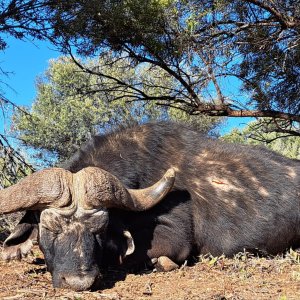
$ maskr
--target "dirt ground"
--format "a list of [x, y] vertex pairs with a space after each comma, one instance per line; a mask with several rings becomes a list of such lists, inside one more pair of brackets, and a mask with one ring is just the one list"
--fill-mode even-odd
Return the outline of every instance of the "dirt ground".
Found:
[[51, 276], [43, 263], [42, 254], [36, 249], [33, 257], [27, 258], [23, 261], [0, 262], [0, 299], [6, 300], [21, 299], [70, 299], [74, 300], [87, 299], [117, 300], [124, 299], [148, 300], [187, 299], [213, 299], [218, 300], [263, 299], [300, 300], [300, 255], [292, 250], [285, 258], [279, 257], [271, 258], [254, 258], [246, 254], [241, 254], [232, 259], [209, 257], [200, 257], [198, 263], [190, 267], [185, 266], [172, 272], [164, 273], [147, 272], [140, 274], [127, 274], [111, 269], [105, 276], [100, 290], [93, 292], [74, 292], [69, 290], [53, 289], [51, 281]]

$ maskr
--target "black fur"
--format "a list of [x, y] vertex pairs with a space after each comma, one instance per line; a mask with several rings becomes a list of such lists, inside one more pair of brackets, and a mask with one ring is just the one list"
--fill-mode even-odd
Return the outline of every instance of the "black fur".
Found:
[[[158, 226], [162, 214], [165, 219], [176, 218], [175, 225], [172, 236], [174, 246], [183, 242], [196, 248], [199, 253], [225, 254], [230, 255], [245, 249], [259, 249], [272, 254], [280, 252], [291, 246], [298, 246], [300, 241], [300, 229], [299, 225], [300, 209], [299, 191], [300, 187], [300, 162], [286, 158], [264, 148], [230, 144], [211, 139], [181, 124], [161, 122], [124, 129], [105, 136], [96, 136], [83, 146], [63, 167], [74, 172], [88, 166], [96, 166], [108, 171], [118, 177], [128, 188], [141, 188], [149, 186], [158, 180], [168, 168], [175, 167], [177, 171], [174, 192], [157, 207], [145, 213], [133, 213], [136, 217], [129, 218], [134, 225], [135, 218], [140, 218], [146, 223], [151, 223], [154, 231]], [[174, 216], [174, 206], [180, 203], [180, 213]], [[157, 235], [155, 240], [151, 240], [152, 246], [162, 242]], [[135, 226], [127, 223], [134, 235]], [[149, 240], [145, 239], [142, 243], [149, 244]]]
[[[123, 230], [128, 230], [132, 235], [135, 245], [135, 252], [124, 259], [123, 264], [129, 266], [139, 263], [147, 262], [152, 258], [166, 256], [180, 264], [192, 254], [210, 253], [214, 255], [232, 255], [241, 251], [260, 251], [273, 254], [285, 251], [289, 247], [298, 247], [300, 243], [300, 165], [299, 161], [288, 159], [263, 148], [229, 144], [208, 138], [200, 133], [181, 124], [162, 122], [122, 129], [104, 136], [95, 136], [82, 147], [63, 167], [74, 173], [88, 166], [99, 167], [113, 174], [128, 188], [143, 188], [151, 185], [161, 178], [165, 171], [171, 167], [176, 168], [176, 180], [174, 188], [161, 203], [146, 212], [134, 212], [112, 209], [108, 210], [108, 226], [104, 236], [97, 240], [96, 233], [89, 245], [103, 251], [103, 259], [91, 257], [91, 263], [96, 261], [99, 267], [118, 263], [126, 250], [126, 240], [122, 235]], [[75, 258], [70, 258], [68, 252], [61, 253], [69, 268], [75, 271], [81, 265]], [[90, 249], [92, 256], [97, 256], [99, 252]], [[70, 247], [70, 243], [66, 241], [66, 248]], [[72, 267], [75, 261], [78, 265]], [[85, 236], [84, 232], [78, 234]]]

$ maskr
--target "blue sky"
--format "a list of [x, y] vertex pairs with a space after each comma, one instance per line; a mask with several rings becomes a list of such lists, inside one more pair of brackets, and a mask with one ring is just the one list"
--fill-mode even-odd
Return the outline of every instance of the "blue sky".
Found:
[[[6, 40], [9, 47], [4, 52], [0, 52], [0, 67], [6, 72], [10, 74], [6, 77], [1, 76], [2, 81], [6, 84], [1, 83], [1, 87], [6, 98], [18, 105], [25, 105], [30, 106], [35, 98], [35, 85], [36, 77], [44, 72], [47, 68], [49, 59], [56, 58], [61, 55], [58, 51], [56, 51], [52, 45], [44, 41], [23, 41], [17, 40], [9, 36]], [[221, 130], [221, 134], [227, 132], [234, 127], [244, 127], [249, 120], [249, 118], [229, 118], [225, 125]], [[0, 132], [5, 127], [4, 120], [0, 121]]]
[[47, 68], [49, 59], [58, 57], [61, 54], [53, 49], [49, 43], [38, 41], [33, 42], [27, 41], [22, 41], [9, 37], [7, 39], [8, 47], [4, 52], [0, 52], [0, 67], [5, 71], [11, 73], [6, 77], [2, 77], [2, 79], [8, 86], [2, 86], [6, 97], [10, 100], [19, 105], [30, 105], [34, 99], [35, 93], [35, 80], [37, 76], [43, 73]]

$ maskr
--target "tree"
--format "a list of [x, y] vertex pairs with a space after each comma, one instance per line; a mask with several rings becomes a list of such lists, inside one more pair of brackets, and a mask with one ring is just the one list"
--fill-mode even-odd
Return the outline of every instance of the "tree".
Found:
[[21, 178], [32, 173], [33, 172], [33, 168], [26, 160], [20, 149], [16, 149], [12, 147], [6, 137], [2, 136], [0, 140], [0, 189], [5, 188], [17, 182]]
[[[300, 1], [228, 0], [184, 1], [168, 0], [130, 1], [68, 0], [53, 8], [49, 22], [54, 29], [52, 38], [66, 50], [76, 48], [81, 55], [88, 55], [113, 51], [116, 59], [130, 59], [135, 66], [145, 63], [151, 64], [174, 79], [174, 84], [171, 88], [164, 86], [168, 91], [168, 95], [162, 94], [162, 99], [155, 97], [158, 103], [185, 110], [190, 114], [204, 114], [212, 116], [244, 117], [249, 116], [286, 120], [273, 129], [280, 132], [289, 132], [299, 136], [300, 79], [299, 68]], [[138, 99], [153, 100], [152, 96], [142, 92], [135, 83], [129, 86], [137, 95]], [[228, 91], [228, 78], [236, 78], [241, 86], [239, 91]], [[100, 71], [98, 76], [107, 76]], [[243, 98], [239, 93], [244, 92]]]
[[263, 145], [270, 149], [290, 158], [296, 159], [300, 159], [300, 141], [299, 137], [295, 136], [288, 136], [288, 137], [281, 133], [273, 132], [265, 132], [263, 131], [259, 121], [255, 121], [249, 123], [245, 128], [241, 130], [236, 128], [229, 133], [223, 136], [222, 139], [229, 142], [235, 143], [255, 145]]
[[[28, 0], [6, 0], [4, 1], [0, 1], [0, 51], [2, 51], [8, 47], [6, 40], [7, 36], [12, 36], [18, 39], [41, 39], [46, 37], [49, 28], [47, 20], [48, 20], [49, 13], [48, 6], [55, 5], [56, 1]], [[2, 188], [17, 182], [17, 180], [33, 171], [33, 167], [28, 163], [22, 150], [18, 148], [14, 142], [12, 142], [6, 131], [1, 129], [0, 136], [0, 187]], [[3, 118], [8, 118], [11, 110], [21, 110], [11, 99], [7, 99], [4, 92], [3, 85], [6, 85], [5, 80], [5, 76], [7, 76], [7, 72], [0, 67], [0, 108]]]
[[5, 40], [6, 35], [10, 35], [18, 39], [23, 39], [27, 37], [40, 39], [45, 38], [49, 29], [50, 29], [48, 21], [50, 11], [47, 9], [56, 5], [58, 1], [48, 0], [1, 0], [0, 3], [0, 50], [4, 50], [8, 46]]
[[[134, 123], [139, 123], [154, 119], [176, 119], [191, 123], [204, 131], [209, 131], [216, 127], [217, 123], [209, 118], [192, 117], [183, 112], [175, 111], [164, 106], [157, 106], [154, 102], [136, 101], [130, 101], [126, 92], [126, 86], [115, 88], [115, 79], [124, 82], [139, 82], [144, 91], [151, 95], [162, 94], [158, 82], [166, 84], [169, 79], [158, 74], [155, 69], [145, 66], [139, 69], [131, 68], [125, 64], [126, 60], [120, 60], [119, 63], [109, 64], [109, 57], [91, 60], [85, 63], [91, 70], [96, 70], [101, 66], [102, 71], [111, 76], [113, 80], [108, 77], [100, 78], [92, 73], [84, 72], [68, 58], [63, 57], [51, 61], [48, 70], [37, 80], [37, 96], [30, 110], [25, 108], [21, 111], [16, 111], [13, 118], [13, 127], [16, 137], [22, 141], [25, 145], [38, 150], [36, 158], [41, 157], [47, 158], [46, 163], [51, 164], [68, 158], [89, 136], [106, 131], [116, 126]], [[157, 82], [155, 89], [149, 90], [149, 80]], [[173, 84], [169, 81], [169, 85]]]
[[[137, 105], [138, 101], [157, 104], [168, 109], [179, 109], [178, 113], [186, 112], [190, 115], [227, 116], [233, 117], [242, 116], [266, 117], [271, 118], [273, 131], [299, 135], [299, 90], [299, 33], [300, 21], [299, 17], [300, 5], [298, 1], [224, 0], [187, 1], [179, 0], [149, 0], [145, 1], [129, 0], [123, 1], [89, 0], [44, 1], [30, 0], [0, 1], [1, 11], [0, 16], [1, 50], [6, 46], [3, 34], [9, 34], [19, 38], [31, 37], [36, 38], [47, 38], [67, 53], [73, 54], [74, 48], [82, 56], [100, 55], [102, 62], [99, 66], [85, 64], [75, 60], [78, 66], [90, 76], [97, 76], [97, 84], [88, 89], [82, 87], [83, 95], [96, 93], [100, 83], [107, 87], [101, 91], [107, 101], [121, 100], [130, 101]], [[132, 68], [139, 70], [152, 70], [144, 73], [145, 80], [128, 80], [125, 75], [121, 78], [110, 73], [110, 67], [123, 64], [124, 75]], [[234, 78], [238, 81], [240, 88], [229, 91], [228, 82]]]

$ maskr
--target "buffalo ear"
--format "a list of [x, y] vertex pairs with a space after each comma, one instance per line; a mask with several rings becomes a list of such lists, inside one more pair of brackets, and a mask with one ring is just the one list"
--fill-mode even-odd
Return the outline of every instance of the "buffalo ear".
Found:
[[123, 233], [123, 234], [127, 241], [127, 249], [125, 254], [124, 257], [131, 255], [135, 250], [135, 246], [134, 241], [131, 234], [128, 230], [124, 230]]

